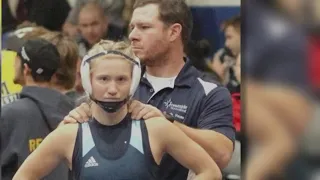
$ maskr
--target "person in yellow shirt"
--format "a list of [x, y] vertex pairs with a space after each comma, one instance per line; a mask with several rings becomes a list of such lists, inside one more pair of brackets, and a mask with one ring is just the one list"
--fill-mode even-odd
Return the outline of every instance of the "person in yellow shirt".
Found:
[[11, 102], [12, 102], [18, 98], [18, 95], [22, 88], [23, 87], [19, 84], [15, 84], [14, 82], [15, 76], [14, 64], [14, 60], [16, 56], [16, 52], [12, 51], [4, 50], [1, 51], [2, 57], [1, 64], [2, 68], [1, 75], [1, 102], [2, 106]]

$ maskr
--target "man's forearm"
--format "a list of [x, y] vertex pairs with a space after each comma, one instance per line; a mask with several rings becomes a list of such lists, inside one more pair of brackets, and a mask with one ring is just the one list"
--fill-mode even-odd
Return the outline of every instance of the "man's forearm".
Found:
[[213, 159], [216, 162], [220, 169], [222, 169], [227, 166], [227, 165], [231, 158], [233, 150], [233, 146], [232, 141], [223, 135], [217, 132], [210, 130], [206, 130], [194, 129], [175, 121], [174, 124], [178, 126], [186, 135], [196, 142], [203, 148], [207, 151], [207, 152]]
[[273, 175], [277, 175], [279, 173], [283, 172], [284, 168], [295, 153], [293, 148], [291, 142], [285, 142], [277, 140], [274, 141], [276, 142], [271, 142], [271, 144], [264, 145], [258, 149], [259, 153], [253, 154], [248, 161], [246, 171], [246, 179], [249, 180], [257, 180], [264, 179], [268, 177], [273, 173]]

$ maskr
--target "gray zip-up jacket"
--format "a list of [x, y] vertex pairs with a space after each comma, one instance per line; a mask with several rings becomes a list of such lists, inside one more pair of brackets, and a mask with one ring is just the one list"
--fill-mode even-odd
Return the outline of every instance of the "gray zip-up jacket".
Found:
[[[19, 99], [2, 107], [0, 126], [1, 144], [1, 172], [3, 180], [11, 180], [18, 169], [29, 155], [39, 146], [41, 142], [50, 132], [56, 128], [61, 121], [74, 107], [73, 101], [68, 97], [59, 92], [52, 89], [32, 86], [28, 86], [23, 88]], [[68, 166], [61, 164], [49, 175], [44, 179], [49, 180], [64, 180], [68, 179], [69, 173]], [[57, 146], [63, 146], [63, 144], [57, 144]]]

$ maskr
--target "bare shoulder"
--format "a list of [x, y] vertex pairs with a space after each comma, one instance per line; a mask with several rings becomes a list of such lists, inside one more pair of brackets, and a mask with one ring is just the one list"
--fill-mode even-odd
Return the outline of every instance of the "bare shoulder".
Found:
[[172, 126], [173, 124], [169, 121], [166, 119], [162, 117], [152, 117], [154, 118], [150, 118], [146, 120], [145, 121], [147, 126], [154, 127], [163, 128], [168, 126]]
[[65, 140], [72, 140], [76, 137], [79, 126], [80, 125], [76, 123], [74, 124], [67, 124], [59, 127], [52, 132], [51, 135], [57, 138]]
[[166, 119], [162, 117], [156, 117], [145, 120], [146, 126], [149, 132], [149, 133], [156, 134], [165, 134], [166, 131], [170, 131], [175, 129], [176, 128], [174, 124], [173, 124], [169, 121]]

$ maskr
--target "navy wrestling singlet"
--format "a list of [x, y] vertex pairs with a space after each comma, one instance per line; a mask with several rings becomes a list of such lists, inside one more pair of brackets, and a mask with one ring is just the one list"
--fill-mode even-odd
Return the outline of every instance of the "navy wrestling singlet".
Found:
[[78, 130], [73, 154], [72, 171], [74, 180], [82, 180], [157, 180], [158, 166], [155, 162], [150, 148], [148, 134], [145, 123], [144, 121], [132, 120], [128, 115], [119, 124], [111, 126], [106, 126], [101, 124], [95, 120], [91, 120], [86, 123], [80, 124]]

